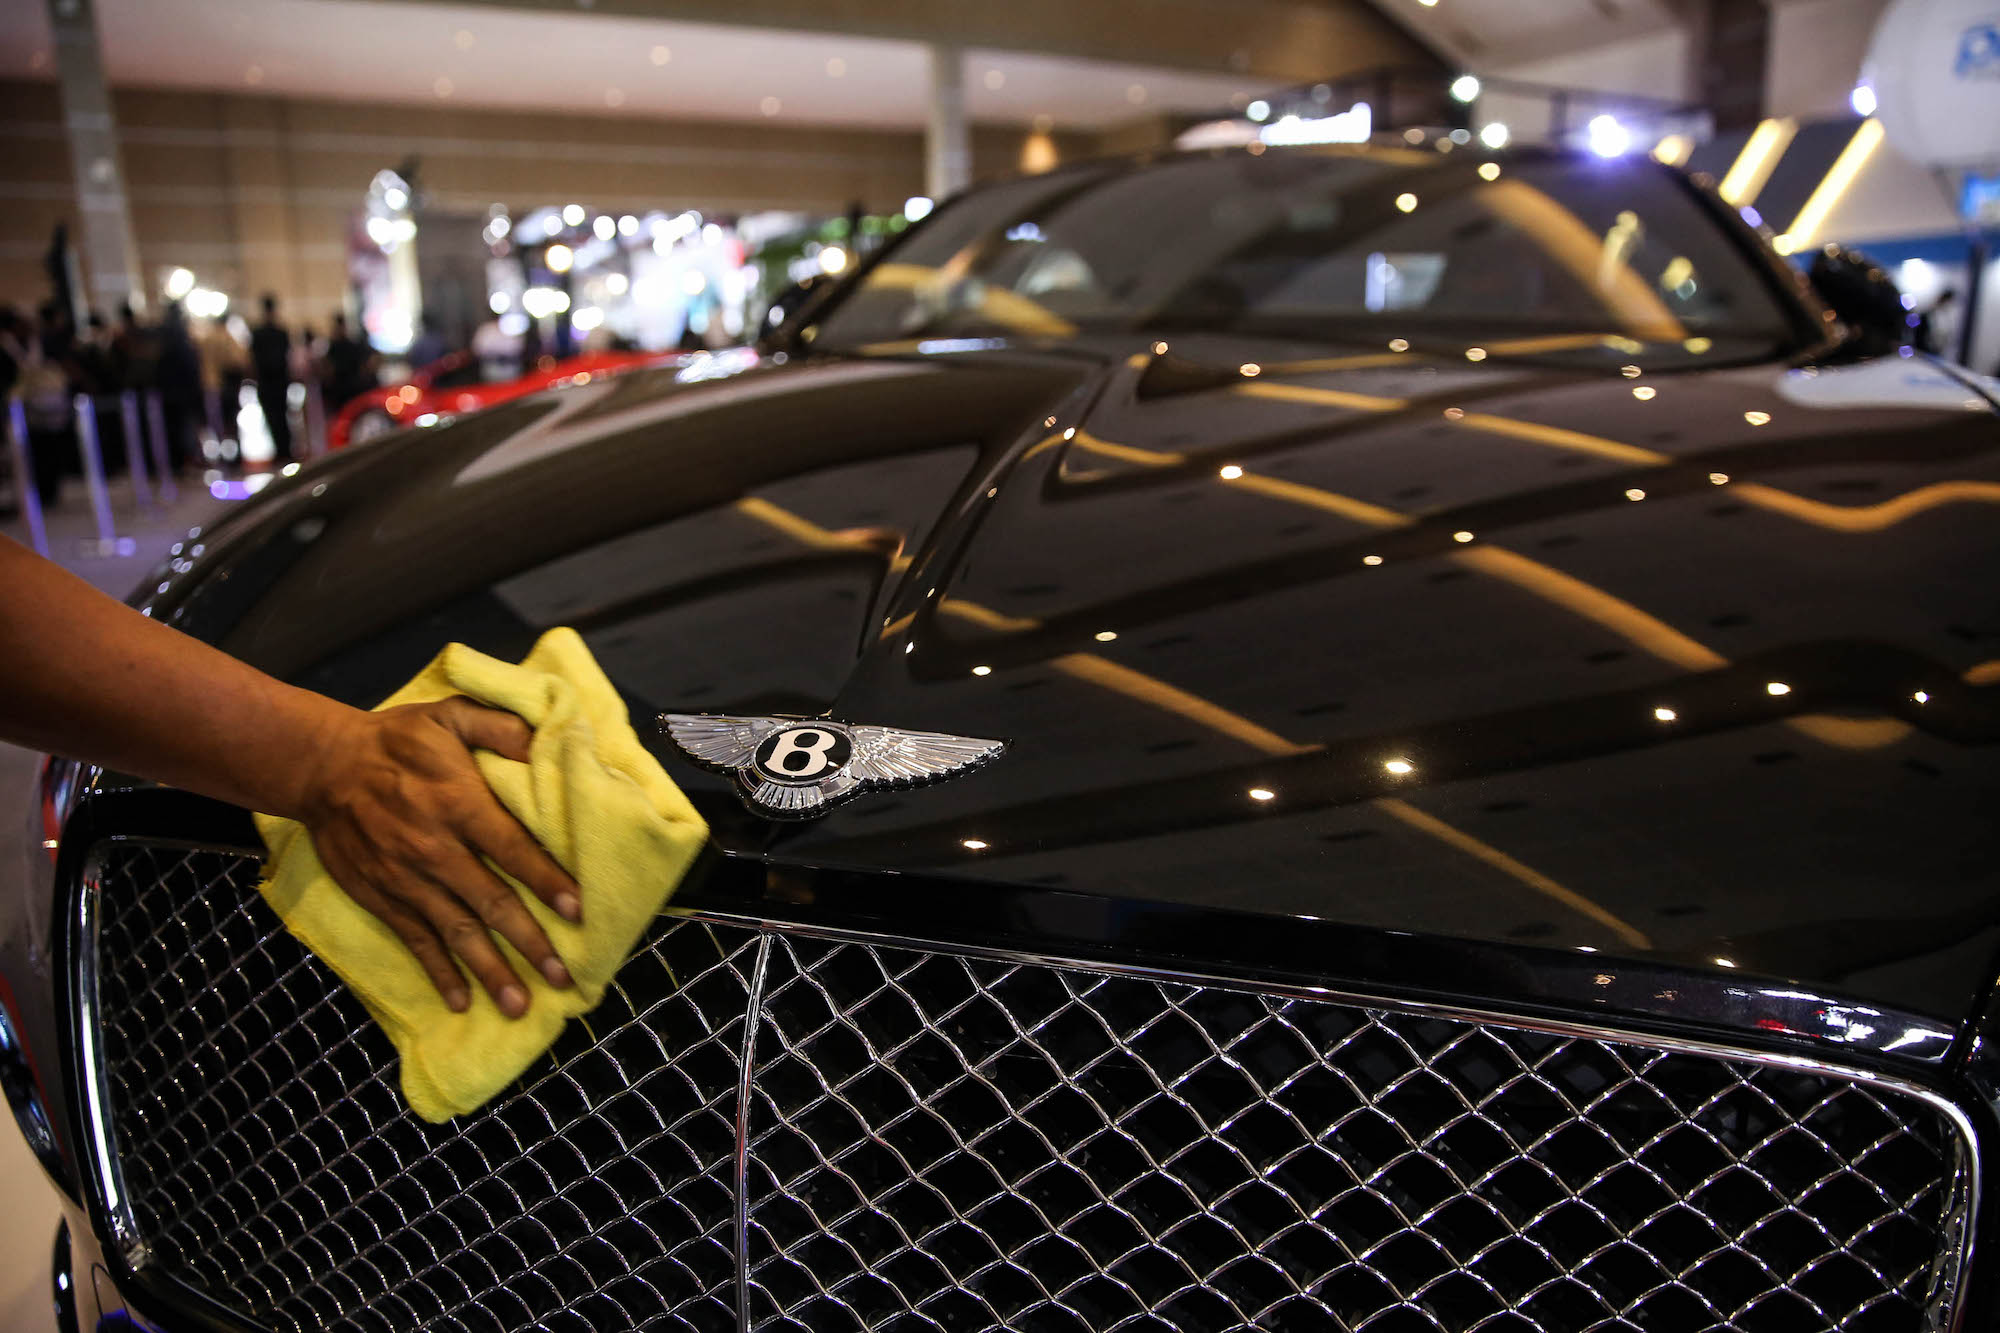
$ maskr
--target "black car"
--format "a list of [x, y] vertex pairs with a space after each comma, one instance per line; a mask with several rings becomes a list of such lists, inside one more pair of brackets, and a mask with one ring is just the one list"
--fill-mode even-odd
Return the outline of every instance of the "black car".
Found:
[[[514, 661], [550, 626], [574, 626], [630, 703], [634, 724], [712, 824], [713, 844], [598, 1009], [492, 1106], [436, 1127], [403, 1107], [387, 1039], [254, 893], [261, 849], [244, 811], [55, 762], [31, 819], [55, 848], [2, 907], [7, 1092], [69, 1207], [56, 1285], [86, 1326], [119, 1303], [160, 1328], [417, 1330], [1942, 1330], [1993, 1326], [1996, 959], [2000, 928], [2000, 434], [1991, 384], [1856, 335], [1707, 187], [1657, 163], [1388, 147], [1252, 148], [1077, 166], [964, 194], [747, 350], [562, 389], [354, 449], [278, 483], [187, 544], [142, 594], [150, 613], [297, 684], [372, 705], [455, 640]], [[997, 759], [946, 780], [773, 819], [670, 738], [661, 714], [815, 720], [1005, 742]]]

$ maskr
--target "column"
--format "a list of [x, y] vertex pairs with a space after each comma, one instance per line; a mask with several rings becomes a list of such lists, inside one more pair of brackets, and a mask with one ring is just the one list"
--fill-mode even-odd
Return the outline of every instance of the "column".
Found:
[[92, 0], [48, 0], [65, 126], [81, 219], [80, 252], [87, 275], [84, 297], [91, 306], [109, 315], [125, 300], [143, 310], [147, 291], [139, 267], [110, 97], [104, 78]]
[[970, 146], [964, 99], [964, 53], [961, 47], [934, 42], [929, 48], [931, 83], [925, 145], [927, 194], [938, 201], [964, 188], [970, 182]]

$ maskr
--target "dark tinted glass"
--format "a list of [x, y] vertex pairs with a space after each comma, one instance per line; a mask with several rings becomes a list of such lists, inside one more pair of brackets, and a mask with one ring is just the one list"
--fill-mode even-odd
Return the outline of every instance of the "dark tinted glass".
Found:
[[1379, 149], [1371, 154], [1232, 153], [1143, 167], [1090, 168], [1007, 183], [957, 201], [880, 265], [824, 321], [817, 338], [843, 346], [909, 338], [1188, 329], [1328, 337], [1461, 332], [1469, 338], [1585, 332], [1659, 343], [1710, 335], [1775, 344], [1789, 337], [1788, 313], [1742, 251], [1706, 216], [1682, 179], [1651, 161], [1535, 159], [1502, 162]]

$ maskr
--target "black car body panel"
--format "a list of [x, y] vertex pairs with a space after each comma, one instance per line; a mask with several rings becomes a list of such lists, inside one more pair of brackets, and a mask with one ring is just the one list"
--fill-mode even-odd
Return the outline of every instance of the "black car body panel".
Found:
[[[287, 680], [371, 706], [454, 640], [514, 661], [548, 628], [574, 625], [628, 700], [642, 736], [711, 822], [715, 844], [676, 901], [712, 914], [1121, 963], [1683, 1036], [1891, 1070], [1937, 1085], [1979, 1087], [2000, 936], [2000, 543], [2000, 429], [1988, 388], [1908, 355], [1844, 362], [1832, 346], [1772, 357], [1598, 336], [1354, 343], [1274, 333], [1148, 331], [929, 338], [839, 348], [800, 340], [556, 391], [356, 449], [277, 483], [210, 533], [193, 535], [144, 594], [149, 612]], [[1005, 759], [934, 788], [872, 795], [799, 825], [758, 819], [649, 723], [661, 711], [809, 715], [1009, 741]], [[64, 919], [45, 871], [0, 924], [17, 1021], [38, 1051], [62, 1030]], [[77, 847], [121, 831], [254, 847], [240, 813], [105, 778], [69, 832]], [[72, 1090], [49, 1089], [79, 1179]]]
[[[1976, 681], [1996, 650], [1987, 573], [1995, 426], [1987, 403], [1939, 368], [1904, 360], [1813, 370], [1755, 367], [1627, 381], [1513, 366], [1416, 364], [1253, 380], [1147, 400], [1122, 356], [1091, 378], [1072, 357], [992, 352], [794, 363], [704, 385], [656, 371], [473, 420], [325, 477], [294, 480], [185, 600], [163, 599], [160, 612], [273, 673], [368, 705], [454, 640], [515, 658], [547, 627], [575, 624], [644, 719], [664, 710], [806, 714], [1012, 740], [1006, 761], [937, 789], [874, 798], [794, 829], [752, 818], [657, 735], [651, 742], [715, 823], [722, 846], [779, 864], [946, 875], [1676, 962], [1789, 979], [1956, 1023], [1984, 995], [1996, 941], [1994, 701]], [[1214, 353], [1279, 360], [1242, 343]]]

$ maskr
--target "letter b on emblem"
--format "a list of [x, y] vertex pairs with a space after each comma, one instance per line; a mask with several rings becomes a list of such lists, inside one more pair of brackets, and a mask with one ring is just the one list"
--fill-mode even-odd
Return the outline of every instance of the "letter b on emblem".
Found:
[[784, 783], [801, 784], [815, 782], [830, 775], [845, 766], [851, 756], [851, 744], [844, 732], [828, 726], [806, 725], [788, 728], [772, 734], [757, 748], [754, 763], [759, 774], [769, 780]]

